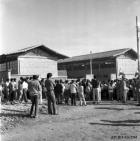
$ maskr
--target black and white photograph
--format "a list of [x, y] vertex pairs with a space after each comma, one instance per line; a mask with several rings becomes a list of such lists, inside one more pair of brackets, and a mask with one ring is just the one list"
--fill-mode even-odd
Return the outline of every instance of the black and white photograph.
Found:
[[140, 141], [140, 50], [140, 0], [0, 0], [0, 140], [3, 141]]

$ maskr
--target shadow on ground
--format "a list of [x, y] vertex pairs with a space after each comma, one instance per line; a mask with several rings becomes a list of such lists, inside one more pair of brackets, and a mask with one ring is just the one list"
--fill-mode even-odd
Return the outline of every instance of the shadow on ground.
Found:
[[29, 117], [29, 114], [21, 112], [22, 113], [2, 113], [1, 112], [0, 117], [4, 117], [2, 116], [7, 117], [20, 117], [24, 118], [25, 117]]
[[105, 120], [100, 120], [104, 122], [115, 123], [140, 123], [140, 120], [121, 120], [117, 121]]
[[[112, 101], [104, 100], [99, 104], [96, 105], [130, 105], [138, 106], [137, 102], [135, 101], [128, 101], [125, 103], [120, 102], [122, 101], [119, 102], [115, 100], [116, 101]], [[87, 103], [88, 105], [93, 105], [93, 103], [92, 101], [87, 101]], [[89, 104], [89, 103], [90, 103], [91, 104]], [[94, 104], [95, 105], [97, 104]]]
[[120, 111], [121, 110], [125, 110], [122, 108], [118, 108], [106, 107], [97, 107], [94, 109], [101, 109], [112, 110], [116, 110]]
[[[101, 125], [114, 126], [140, 126], [139, 122], [140, 124], [140, 120], [126, 120], [118, 121], [104, 120], [100, 120], [104, 123], [93, 123], [91, 122], [88, 124], [93, 125]], [[106, 124], [106, 122], [107, 122], [107, 123]]]
[[[0, 117], [24, 117], [22, 118], [26, 117], [29, 117], [30, 109], [22, 110], [18, 110], [12, 109], [2, 108], [2, 111], [4, 112], [0, 113]], [[46, 114], [44, 115], [48, 114], [47, 109], [46, 107], [41, 107], [38, 109], [38, 113], [41, 114]]]
[[130, 109], [125, 109], [128, 110], [140, 110], [140, 108], [128, 108]]
[[2, 111], [4, 112], [0, 113], [0, 117], [24, 117], [22, 118], [26, 117], [29, 117], [29, 109], [25, 110], [18, 110], [12, 109], [2, 108]]
[[24, 111], [20, 110], [7, 109], [1, 109], [5, 111], [18, 112], [25, 112], [25, 109]]
[[140, 114], [140, 112], [135, 112], [135, 114]]

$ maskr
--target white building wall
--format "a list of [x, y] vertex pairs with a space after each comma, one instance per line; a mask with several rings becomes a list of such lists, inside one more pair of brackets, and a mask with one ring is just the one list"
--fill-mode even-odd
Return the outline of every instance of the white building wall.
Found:
[[117, 75], [119, 78], [119, 72], [123, 72], [126, 76], [126, 78], [131, 79], [129, 78], [134, 78], [135, 77], [135, 73], [137, 70], [137, 61], [136, 60], [132, 60], [131, 58], [123, 56], [119, 56], [121, 57], [116, 58], [117, 68]]
[[47, 73], [51, 72], [53, 75], [54, 76], [58, 76], [57, 65], [57, 61], [52, 60], [45, 58], [47, 57], [35, 56], [21, 56], [18, 58], [18, 62], [19, 68], [18, 66], [18, 71], [20, 75], [31, 75], [35, 74], [39, 75], [43, 78], [46, 78]]

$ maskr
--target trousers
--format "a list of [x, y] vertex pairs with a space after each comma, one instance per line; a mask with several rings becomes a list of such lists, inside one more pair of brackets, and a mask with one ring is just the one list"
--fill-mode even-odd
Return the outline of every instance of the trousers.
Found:
[[49, 91], [47, 92], [48, 104], [48, 114], [56, 114], [56, 101], [54, 91]]
[[71, 93], [71, 105], [77, 106], [76, 105], [76, 93]]
[[[31, 96], [31, 100], [32, 104], [31, 106], [30, 115], [32, 115], [34, 110], [34, 114], [36, 117], [38, 114], [38, 106], [39, 96], [37, 95], [33, 95], [35, 96]], [[35, 112], [34, 109], [34, 107], [35, 108]]]

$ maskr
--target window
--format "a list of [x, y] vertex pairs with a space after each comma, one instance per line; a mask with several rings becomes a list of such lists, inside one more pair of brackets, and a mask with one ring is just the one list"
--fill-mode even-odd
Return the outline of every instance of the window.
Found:
[[2, 63], [1, 65], [0, 63], [0, 71], [6, 71], [6, 63]]

